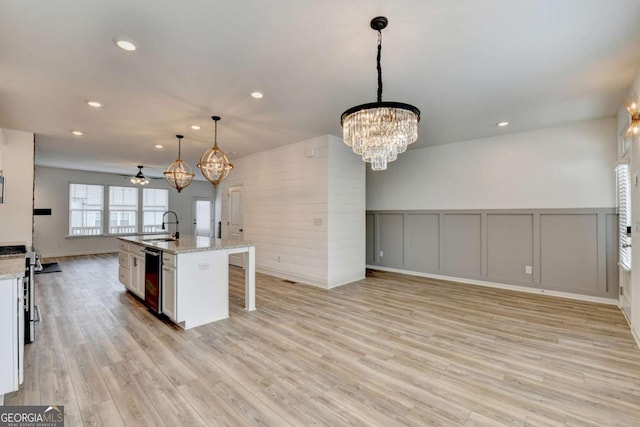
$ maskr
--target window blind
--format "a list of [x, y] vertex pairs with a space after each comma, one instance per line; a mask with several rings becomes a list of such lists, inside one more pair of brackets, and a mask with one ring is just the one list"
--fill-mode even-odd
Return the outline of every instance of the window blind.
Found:
[[627, 227], [631, 226], [630, 184], [629, 173], [629, 164], [619, 164], [616, 168], [617, 194], [619, 221], [619, 265], [630, 271], [631, 269], [631, 237], [627, 233]]

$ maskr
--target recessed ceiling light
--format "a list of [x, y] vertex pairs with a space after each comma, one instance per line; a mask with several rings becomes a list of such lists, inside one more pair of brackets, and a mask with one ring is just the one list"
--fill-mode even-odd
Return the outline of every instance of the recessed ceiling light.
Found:
[[260, 91], [253, 91], [251, 94], [252, 97], [256, 99], [262, 99], [264, 95], [264, 93]]
[[116, 45], [122, 49], [126, 51], [134, 51], [138, 48], [137, 47], [133, 42], [125, 39], [116, 39]]
[[509, 125], [511, 123], [508, 121], [500, 121], [502, 122], [498, 122], [497, 125], [499, 127], [505, 127]]
[[73, 130], [71, 133], [76, 136], [82, 136], [83, 134], [83, 132], [77, 130]]
[[201, 128], [201, 127], [197, 125], [193, 125], [190, 127], [194, 130], [200, 130]]
[[163, 145], [157, 144], [155, 146], [156, 149], [162, 149], [163, 147]]
[[87, 101], [87, 104], [92, 107], [98, 108], [103, 106], [100, 102], [94, 101]]

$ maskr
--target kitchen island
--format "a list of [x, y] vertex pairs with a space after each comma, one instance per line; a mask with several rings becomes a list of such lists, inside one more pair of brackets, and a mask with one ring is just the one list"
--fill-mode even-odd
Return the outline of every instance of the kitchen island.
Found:
[[119, 279], [124, 286], [134, 294], [145, 301], [145, 254], [150, 251], [160, 251], [162, 258], [162, 277], [160, 289], [160, 311], [182, 328], [187, 329], [224, 319], [229, 317], [229, 254], [244, 253], [245, 277], [245, 310], [250, 311], [255, 310], [255, 245], [251, 242], [191, 236], [182, 236], [177, 241], [167, 236], [137, 236], [119, 236]]

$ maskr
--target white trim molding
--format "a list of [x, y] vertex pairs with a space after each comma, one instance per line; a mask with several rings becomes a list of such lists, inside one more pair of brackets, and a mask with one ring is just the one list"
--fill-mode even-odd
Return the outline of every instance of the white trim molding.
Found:
[[565, 298], [582, 301], [600, 303], [610, 305], [618, 305], [618, 301], [613, 298], [608, 298], [592, 296], [535, 288], [499, 283], [463, 278], [434, 274], [377, 266], [371, 265], [367, 265], [367, 269], [390, 272], [422, 277], [473, 285], [495, 288], [542, 295], [547, 295], [556, 297]]

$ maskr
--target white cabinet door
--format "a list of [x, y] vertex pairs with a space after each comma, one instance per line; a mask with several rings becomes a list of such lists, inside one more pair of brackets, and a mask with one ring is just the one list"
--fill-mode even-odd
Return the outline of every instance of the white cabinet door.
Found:
[[163, 266], [162, 271], [162, 312], [173, 321], [178, 321], [176, 312], [177, 306], [176, 281], [176, 271], [174, 268]]
[[23, 354], [23, 340], [19, 340], [20, 324], [20, 311], [23, 311], [22, 300], [22, 278], [18, 279], [8, 279], [0, 280], [0, 394], [5, 394], [13, 391], [18, 390], [20, 379], [19, 370], [22, 363], [21, 358]]
[[144, 277], [145, 273], [144, 258], [135, 255], [131, 255], [130, 282], [128, 288], [129, 290], [139, 297], [144, 299], [145, 294]]

